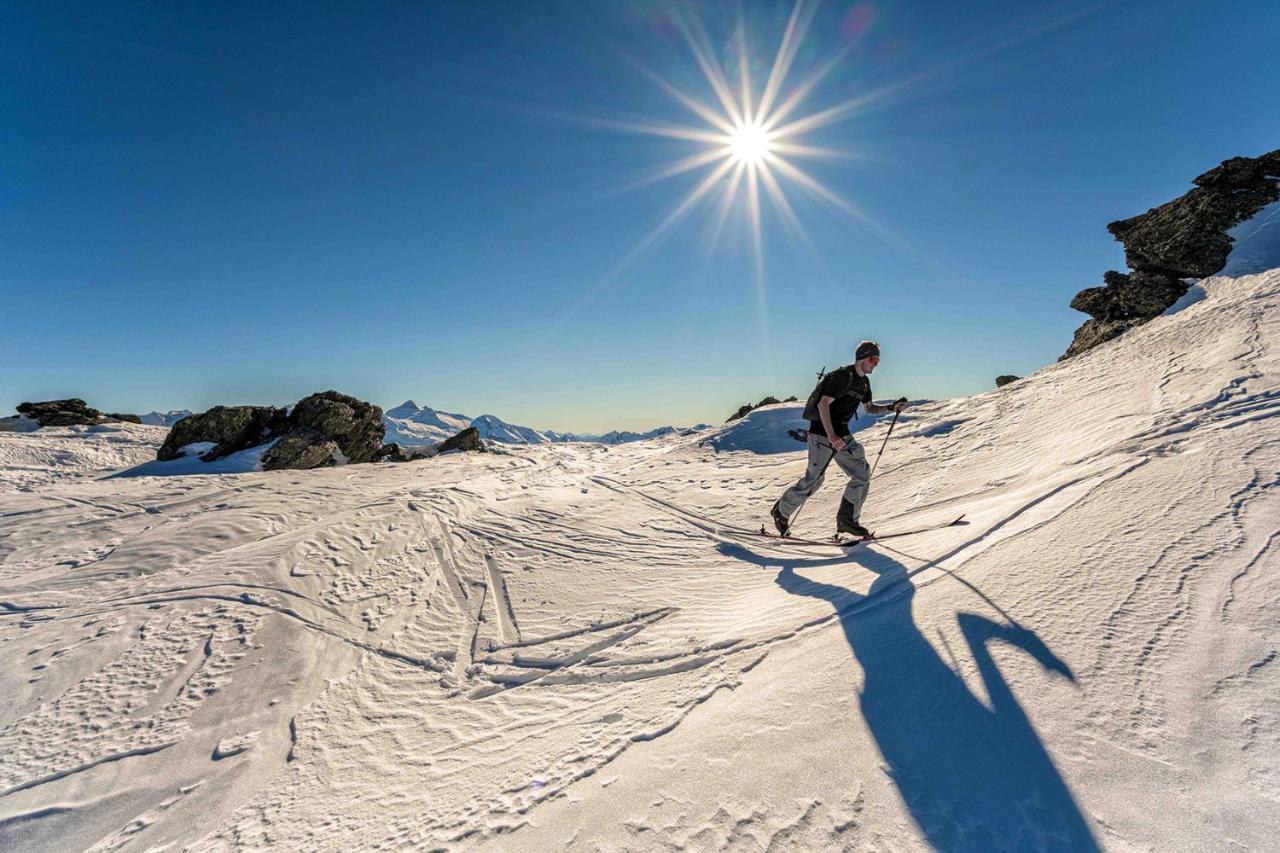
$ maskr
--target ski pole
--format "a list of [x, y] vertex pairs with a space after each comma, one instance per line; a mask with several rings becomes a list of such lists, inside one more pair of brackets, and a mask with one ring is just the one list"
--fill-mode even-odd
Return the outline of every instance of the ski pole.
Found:
[[[869, 477], [873, 475], [879, 460], [883, 453], [888, 440], [896, 424], [900, 411], [895, 411], [891, 424], [873, 465]], [[895, 404], [899, 402], [906, 402], [906, 398], [900, 398]]]

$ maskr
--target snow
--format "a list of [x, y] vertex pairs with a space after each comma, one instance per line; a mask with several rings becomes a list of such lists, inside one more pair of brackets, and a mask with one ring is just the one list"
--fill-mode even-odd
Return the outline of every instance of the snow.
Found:
[[0, 432], [30, 432], [40, 428], [38, 421], [23, 414], [19, 414], [11, 417], [0, 418]]
[[770, 454], [794, 452], [806, 446], [787, 433], [792, 430], [808, 431], [809, 423], [802, 416], [803, 404], [776, 404], [755, 409], [746, 416], [708, 435], [701, 443], [718, 451], [740, 450], [760, 454]]
[[439, 443], [471, 425], [471, 419], [464, 415], [433, 410], [429, 407], [420, 407], [411, 399], [383, 413], [386, 426], [385, 441], [398, 443], [405, 447]]
[[1200, 301], [1208, 295], [1203, 287], [1198, 281], [1189, 285], [1187, 292], [1162, 313], [1166, 316], [1174, 314]]
[[[213, 476], [108, 477], [154, 454], [164, 430], [0, 432], [0, 495], [0, 850], [261, 850], [439, 849], [454, 850], [1274, 850], [1280, 819], [1280, 269], [1201, 282], [1204, 297], [1080, 356], [976, 397], [914, 406], [900, 418], [873, 482], [865, 520], [886, 531], [966, 515], [969, 524], [851, 549], [783, 545], [754, 536], [776, 496], [802, 472], [804, 447], [785, 436], [797, 407], [769, 406], [723, 427], [613, 446], [578, 442], [504, 446], [501, 454], [453, 454], [413, 463]], [[841, 488], [832, 475], [795, 521], [802, 535], [829, 533]], [[869, 453], [885, 438], [884, 418], [858, 421]]]
[[153, 459], [167, 431], [161, 428], [123, 423], [92, 426], [47, 427], [19, 432], [0, 431], [0, 494], [12, 490], [29, 491], [60, 481], [76, 481], [103, 475]]
[[1265, 207], [1250, 219], [1228, 232], [1234, 243], [1226, 265], [1220, 274], [1235, 277], [1262, 272], [1280, 266], [1280, 200]]
[[203, 461], [200, 456], [217, 446], [215, 442], [197, 442], [186, 445], [179, 449], [180, 457], [174, 460], [162, 461], [154, 459], [114, 474], [115, 477], [138, 477], [228, 474], [239, 474], [262, 470], [262, 460], [266, 453], [277, 442], [273, 441], [236, 452], [210, 462]]

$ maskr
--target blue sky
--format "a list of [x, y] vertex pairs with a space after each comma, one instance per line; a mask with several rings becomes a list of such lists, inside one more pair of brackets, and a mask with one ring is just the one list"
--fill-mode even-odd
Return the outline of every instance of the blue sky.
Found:
[[809, 248], [768, 204], [762, 205], [762, 301], [742, 197], [712, 247], [713, 198], [619, 270], [619, 265], [706, 174], [703, 169], [631, 190], [626, 186], [705, 145], [616, 130], [610, 121], [704, 125], [641, 69], [706, 102], [716, 101], [674, 20], [701, 21], [719, 60], [731, 62], [740, 20], [758, 97], [793, 4], [513, 2], [259, 3], [7, 3], [0, 14], [0, 407], [74, 394], [105, 410], [200, 409], [219, 403], [282, 403], [331, 387], [389, 407], [405, 400], [547, 428], [583, 431], [720, 421], [744, 401], [809, 392], [817, 368], [845, 363], [860, 338], [879, 339], [885, 358], [874, 380], [877, 397], [951, 397], [989, 390], [997, 373], [1026, 374], [1054, 361], [1084, 318], [1066, 303], [1124, 258], [1104, 226], [1184, 193], [1191, 178], [1229, 156], [1259, 154], [1280, 146], [1280, 17], [1273, 3], [825, 2], [818, 7], [787, 82], [792, 86], [840, 55], [792, 117], [881, 91], [868, 107], [805, 135], [804, 143], [857, 153], [857, 159], [793, 161], [876, 224], [874, 229], [783, 181]]

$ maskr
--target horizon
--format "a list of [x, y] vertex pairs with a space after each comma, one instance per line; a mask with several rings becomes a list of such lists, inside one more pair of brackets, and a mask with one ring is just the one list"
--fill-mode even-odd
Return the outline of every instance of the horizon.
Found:
[[[328, 388], [366, 400], [417, 400], [441, 411], [492, 414], [509, 423], [578, 434], [721, 422], [744, 402], [808, 395], [818, 369], [848, 363], [859, 339], [879, 340], [885, 361], [872, 380], [876, 398], [953, 399], [994, 389], [997, 374], [1027, 375], [1056, 362], [1085, 316], [1067, 307], [1072, 296], [1125, 262], [1106, 226], [1186, 193], [1193, 178], [1232, 156], [1255, 156], [1276, 147], [1280, 120], [1272, 109], [1280, 19], [1268, 3], [1239, 3], [1229, 13], [1191, 3], [998, 3], [975, 10], [942, 3], [839, 2], [639, 3], [593, 8], [550, 2], [360, 10], [301, 4], [183, 9], [140, 3], [107, 8], [32, 5], [0, 11], [6, 59], [0, 94], [7, 115], [0, 271], [7, 334], [0, 338], [0, 406], [77, 396], [102, 411], [143, 412], [289, 403]], [[734, 93], [745, 75], [759, 107], [784, 45], [792, 50], [774, 105], [812, 83], [787, 121], [844, 110], [797, 132], [792, 160], [821, 192], [777, 169], [779, 187], [713, 184], [681, 213], [720, 161], [700, 158], [707, 141], [672, 131], [710, 120], [688, 104], [723, 106], [705, 61], [721, 66]], [[731, 164], [757, 161], [749, 140], [735, 140]]]

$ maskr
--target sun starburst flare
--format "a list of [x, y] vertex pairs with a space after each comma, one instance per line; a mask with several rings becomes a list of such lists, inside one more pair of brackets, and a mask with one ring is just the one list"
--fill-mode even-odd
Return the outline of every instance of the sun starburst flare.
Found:
[[730, 215], [738, 210], [747, 224], [759, 301], [763, 310], [764, 222], [762, 196], [792, 236], [812, 251], [812, 244], [787, 194], [796, 189], [877, 231], [883, 231], [857, 209], [796, 164], [807, 157], [834, 160], [855, 159], [853, 152], [806, 144], [802, 135], [848, 118], [860, 103], [856, 98], [799, 116], [795, 115], [817, 84], [837, 66], [850, 47], [848, 45], [796, 84], [787, 84], [797, 52], [813, 19], [816, 2], [796, 0], [762, 89], [751, 78], [745, 23], [740, 19], [732, 44], [734, 81], [728, 68], [720, 62], [701, 21], [693, 15], [676, 15], [676, 28], [687, 45], [715, 100], [709, 102], [686, 91], [646, 68], [640, 70], [703, 123], [702, 127], [644, 121], [606, 122], [613, 129], [683, 141], [699, 149], [631, 185], [644, 186], [702, 169], [707, 173], [619, 263], [615, 275], [659, 241], [702, 203], [718, 197], [707, 251], [712, 253]]

